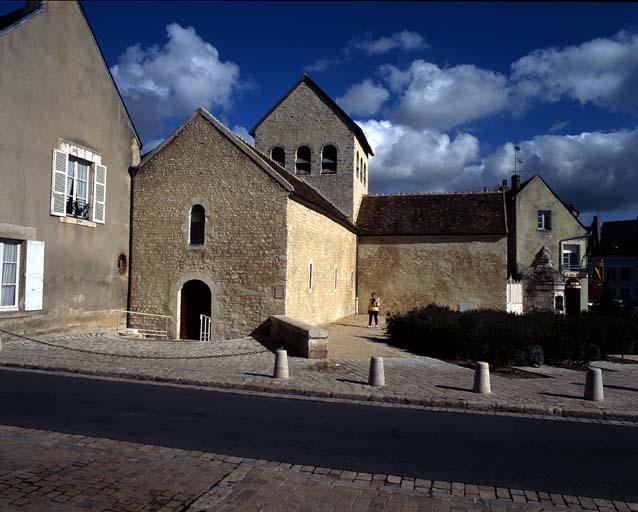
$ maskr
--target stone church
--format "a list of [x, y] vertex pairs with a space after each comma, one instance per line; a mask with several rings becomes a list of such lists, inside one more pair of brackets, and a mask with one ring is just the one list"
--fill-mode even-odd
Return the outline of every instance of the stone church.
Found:
[[175, 338], [198, 338], [200, 314], [212, 317], [211, 336], [218, 339], [246, 335], [265, 327], [270, 315], [282, 315], [313, 324], [327, 323], [364, 310], [369, 293], [376, 291], [382, 296], [385, 311], [397, 311], [434, 302], [456, 308], [489, 307], [504, 309], [507, 266], [507, 228], [504, 192], [368, 195], [368, 160], [374, 153], [360, 127], [306, 75], [253, 127], [254, 147], [237, 136], [205, 110], [197, 110], [161, 144], [143, 158], [133, 177], [130, 271], [130, 310], [172, 316]]

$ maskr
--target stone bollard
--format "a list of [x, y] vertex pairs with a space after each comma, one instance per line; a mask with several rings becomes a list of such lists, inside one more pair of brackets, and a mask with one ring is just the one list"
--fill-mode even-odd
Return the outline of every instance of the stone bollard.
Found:
[[372, 356], [370, 361], [369, 380], [369, 385], [374, 386], [385, 386], [385, 380], [383, 358], [379, 356]]
[[602, 370], [599, 368], [588, 367], [586, 374], [586, 378], [584, 394], [584, 399], [592, 401], [604, 401], [604, 396], [603, 387]]
[[489, 364], [485, 362], [477, 362], [475, 370], [473, 391], [476, 393], [485, 394], [490, 394], [491, 390], [489, 368]]
[[275, 364], [273, 377], [279, 379], [289, 379], [289, 373], [287, 355], [287, 351], [283, 349], [278, 349], [276, 352]]

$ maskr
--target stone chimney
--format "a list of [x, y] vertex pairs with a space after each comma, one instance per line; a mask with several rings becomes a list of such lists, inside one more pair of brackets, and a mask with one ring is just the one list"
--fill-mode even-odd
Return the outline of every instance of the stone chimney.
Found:
[[511, 188], [513, 192], [515, 192], [519, 190], [521, 182], [520, 179], [520, 175], [516, 174], [513, 174], [511, 180]]

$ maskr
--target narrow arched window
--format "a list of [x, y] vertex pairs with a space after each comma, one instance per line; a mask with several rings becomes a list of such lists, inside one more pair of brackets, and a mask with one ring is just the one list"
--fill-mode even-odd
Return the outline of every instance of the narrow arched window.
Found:
[[190, 217], [190, 232], [189, 241], [190, 245], [203, 245], [205, 240], [205, 210], [203, 206], [197, 204], [192, 207]]
[[325, 145], [322, 150], [322, 167], [321, 172], [325, 174], [335, 174], [337, 171], [337, 150], [335, 146], [331, 145]]
[[368, 184], [367, 183], [367, 164], [364, 163], [363, 172], [363, 177], [364, 185]]
[[311, 151], [309, 147], [305, 146], [300, 146], [297, 150], [296, 158], [295, 163], [295, 167], [297, 174], [310, 174], [311, 170]]
[[363, 159], [364, 158], [360, 157], [360, 169], [361, 171], [360, 176], [360, 180], [363, 181], [364, 177], [364, 168]]
[[338, 284], [338, 270], [336, 266], [334, 269], [334, 289], [337, 290]]
[[271, 158], [281, 166], [285, 168], [285, 151], [282, 147], [276, 146], [278, 147], [273, 148], [271, 152]]
[[359, 153], [357, 150], [356, 157], [356, 175], [359, 180], [360, 178], [360, 158]]
[[308, 288], [310, 292], [312, 290], [313, 282], [313, 263], [311, 260], [308, 265]]

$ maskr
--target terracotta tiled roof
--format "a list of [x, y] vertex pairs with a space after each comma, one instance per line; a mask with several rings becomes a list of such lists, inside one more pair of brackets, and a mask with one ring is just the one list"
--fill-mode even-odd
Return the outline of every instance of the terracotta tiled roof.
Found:
[[368, 195], [363, 197], [356, 225], [361, 236], [419, 236], [482, 235], [507, 235], [504, 195], [502, 192], [470, 192], [468, 193], [434, 193], [412, 194]]

